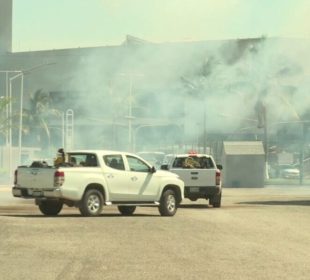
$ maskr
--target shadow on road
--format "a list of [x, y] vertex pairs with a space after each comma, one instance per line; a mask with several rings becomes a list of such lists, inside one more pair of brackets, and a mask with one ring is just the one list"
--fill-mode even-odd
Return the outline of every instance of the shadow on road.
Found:
[[179, 205], [179, 208], [182, 208], [187, 209], [185, 208], [192, 209], [203, 209], [212, 208], [214, 207], [207, 205], [209, 204], [183, 204]]
[[310, 206], [310, 200], [291, 200], [287, 201], [258, 201], [240, 202], [236, 204], [243, 204], [266, 205], [289, 206], [287, 205], [296, 206]]
[[129, 216], [121, 215], [119, 212], [115, 211], [115, 213], [111, 211], [107, 211], [106, 213], [103, 209], [103, 212], [98, 216], [90, 217], [86, 217], [81, 215], [78, 210], [72, 209], [64, 209], [56, 216], [46, 216], [42, 214], [38, 211], [33, 209], [33, 207], [28, 205], [24, 205], [26, 206], [0, 206], [0, 216], [7, 217], [12, 217], [35, 218], [52, 218], [50, 219], [59, 218], [85, 218], [116, 217], [127, 217], [125, 218], [132, 217], [159, 217], [160, 215], [156, 213], [134, 213], [133, 215]]
[[145, 217], [162, 217], [158, 214], [159, 215], [151, 214], [134, 214], [130, 216], [126, 216], [119, 214], [102, 214], [98, 216], [90, 217], [81, 216], [80, 214], [60, 214], [56, 216], [47, 216], [39, 214], [9, 214], [5, 213], [5, 214], [0, 213], [0, 216], [7, 217], [26, 218], [36, 218], [53, 219], [70, 218], [93, 219], [100, 218], [105, 217], [103, 218], [116, 217], [124, 217], [128, 218]]

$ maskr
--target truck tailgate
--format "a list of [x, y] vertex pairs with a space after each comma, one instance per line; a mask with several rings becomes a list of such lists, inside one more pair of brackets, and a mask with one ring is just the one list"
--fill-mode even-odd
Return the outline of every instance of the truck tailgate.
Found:
[[37, 168], [25, 167], [27, 168], [20, 167], [22, 168], [18, 168], [18, 176], [17, 174], [18, 181], [18, 185], [23, 188], [44, 189], [50, 189], [54, 187], [54, 178], [55, 168]]
[[213, 169], [207, 170], [209, 169], [179, 169], [175, 168], [177, 169], [171, 169], [170, 171], [179, 175], [180, 177], [184, 182], [186, 187], [198, 187], [215, 186], [216, 182], [215, 181], [216, 171]]

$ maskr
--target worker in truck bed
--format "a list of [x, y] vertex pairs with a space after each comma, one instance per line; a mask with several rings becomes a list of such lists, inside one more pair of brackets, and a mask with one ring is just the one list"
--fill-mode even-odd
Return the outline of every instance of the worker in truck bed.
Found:
[[65, 163], [65, 153], [63, 148], [59, 148], [61, 149], [58, 149], [57, 154], [57, 156], [55, 160], [54, 161], [54, 165], [57, 167]]

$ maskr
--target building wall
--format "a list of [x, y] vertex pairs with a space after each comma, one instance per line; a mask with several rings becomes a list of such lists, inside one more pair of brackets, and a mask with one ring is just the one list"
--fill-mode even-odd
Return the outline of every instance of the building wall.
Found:
[[243, 187], [247, 188], [256, 187], [264, 187], [265, 166], [264, 155], [227, 155], [223, 157], [223, 187]]
[[0, 53], [4, 53], [13, 51], [12, 50], [12, 0], [1, 0], [0, 17]]
[[230, 155], [225, 157], [226, 159], [223, 165], [223, 186], [228, 187], [253, 188], [264, 187], [265, 163], [263, 155]]

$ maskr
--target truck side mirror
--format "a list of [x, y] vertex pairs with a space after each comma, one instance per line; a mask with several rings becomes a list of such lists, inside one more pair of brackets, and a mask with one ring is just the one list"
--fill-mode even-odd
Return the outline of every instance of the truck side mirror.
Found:
[[153, 165], [150, 170], [151, 173], [155, 173], [156, 171], [156, 169]]

